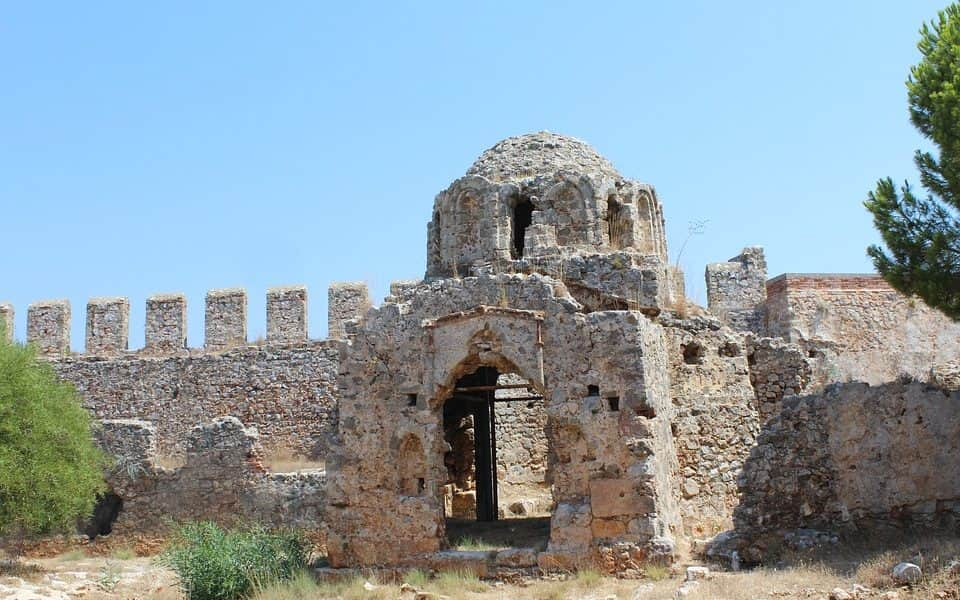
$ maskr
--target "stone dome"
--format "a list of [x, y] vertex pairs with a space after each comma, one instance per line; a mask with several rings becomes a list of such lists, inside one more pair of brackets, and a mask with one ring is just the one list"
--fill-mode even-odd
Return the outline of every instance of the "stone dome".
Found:
[[559, 170], [583, 174], [597, 173], [620, 179], [621, 177], [612, 164], [586, 142], [570, 137], [543, 131], [524, 135], [506, 138], [481, 154], [465, 174], [481, 176], [493, 182], [517, 182], [541, 176], [554, 176]]

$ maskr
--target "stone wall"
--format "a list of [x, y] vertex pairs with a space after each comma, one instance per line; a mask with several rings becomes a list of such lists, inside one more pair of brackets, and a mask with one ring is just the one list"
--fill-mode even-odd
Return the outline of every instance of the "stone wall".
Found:
[[890, 287], [881, 277], [874, 275], [831, 275], [785, 274], [770, 280], [767, 285], [767, 324], [770, 334], [798, 344], [811, 351], [818, 360], [814, 364], [814, 380], [820, 383], [840, 381], [862, 381], [874, 384], [892, 381], [903, 375], [925, 380], [932, 365], [960, 358], [960, 326], [918, 299], [907, 298]]
[[[167, 467], [158, 462], [156, 426], [141, 420], [104, 420], [96, 433], [98, 443], [115, 461], [107, 476], [110, 493], [98, 508], [96, 519], [86, 530], [91, 535], [98, 533], [162, 530], [175, 523], [196, 520], [211, 520], [226, 524], [255, 520], [268, 525], [319, 529], [322, 523], [325, 475], [321, 470], [277, 474], [268, 472], [261, 463], [261, 450], [256, 430], [245, 428], [237, 418], [223, 417], [192, 428], [186, 441], [186, 449], [181, 466]], [[108, 502], [115, 506], [113, 515], [103, 509]]]
[[327, 455], [335, 428], [338, 351], [335, 342], [314, 342], [300, 347], [245, 346], [221, 353], [163, 357], [126, 356], [108, 360], [84, 356], [63, 358], [52, 363], [58, 375], [74, 384], [83, 398], [84, 405], [99, 419], [137, 418], [157, 424], [158, 450], [163, 455], [181, 455], [185, 450], [186, 440], [194, 425], [218, 416], [234, 416], [259, 430], [268, 453], [296, 453], [313, 459]]
[[[65, 301], [35, 302], [28, 311], [27, 340], [51, 363], [60, 377], [74, 384], [82, 396], [84, 404], [99, 419], [142, 419], [156, 424], [158, 451], [163, 455], [182, 455], [192, 426], [215, 417], [234, 416], [259, 430], [268, 453], [294, 454], [316, 459], [326, 456], [335, 430], [337, 377], [340, 341], [312, 341], [307, 338], [307, 293], [304, 287], [273, 288], [267, 292], [267, 341], [247, 342], [247, 296], [243, 289], [213, 290], [206, 295], [204, 349], [187, 348], [186, 298], [181, 294], [154, 295], [146, 300], [145, 347], [137, 350], [128, 349], [130, 305], [126, 298], [94, 298], [87, 304], [85, 352], [70, 353], [70, 304]], [[13, 308], [7, 305], [2, 315], [13, 315]]]
[[764, 333], [765, 303], [767, 296], [765, 285], [767, 274], [766, 261], [761, 247], [747, 247], [737, 256], [732, 258], [727, 262], [709, 264], [706, 268], [705, 275], [709, 309], [726, 324], [739, 331], [749, 331], [760, 335]]
[[807, 353], [799, 346], [785, 342], [778, 338], [759, 338], [748, 334], [745, 338], [750, 375], [750, 381], [753, 386], [761, 424], [779, 412], [783, 398], [811, 391], [813, 372]]
[[859, 383], [830, 385], [822, 394], [785, 399], [781, 413], [766, 423], [746, 463], [739, 483], [742, 499], [734, 517], [744, 558], [755, 562], [775, 553], [787, 535], [801, 529], [838, 533], [923, 527], [956, 529], [960, 520], [960, 437], [960, 392], [951, 392], [919, 383], [892, 383], [874, 387]]
[[754, 441], [759, 427], [747, 358], [747, 348], [742, 335], [722, 326], [716, 318], [698, 317], [682, 320], [661, 316], [660, 321], [666, 332], [672, 396], [676, 414], [672, 424], [679, 464], [676, 487], [685, 532], [700, 537], [730, 526], [733, 510], [738, 501], [736, 479]]
[[[527, 389], [505, 389], [496, 391], [497, 402], [495, 407], [496, 421], [498, 494], [501, 516], [531, 516], [535, 514], [549, 514], [552, 509], [552, 493], [547, 477], [548, 446], [547, 429], [547, 414], [544, 399], [532, 400], [502, 401], [508, 398], [526, 398], [532, 395]], [[498, 383], [509, 384], [526, 384], [525, 380], [512, 374], [500, 375]]]

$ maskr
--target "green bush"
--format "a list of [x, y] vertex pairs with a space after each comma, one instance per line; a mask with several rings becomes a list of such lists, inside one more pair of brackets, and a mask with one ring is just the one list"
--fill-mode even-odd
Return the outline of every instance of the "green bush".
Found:
[[91, 420], [73, 387], [59, 380], [49, 364], [38, 360], [30, 347], [7, 341], [0, 325], [0, 535], [22, 540], [24, 534], [36, 534], [73, 529], [78, 519], [91, 515], [98, 494], [105, 490], [103, 475], [107, 460], [94, 444], [91, 432]]
[[178, 574], [181, 586], [190, 600], [233, 600], [250, 595], [257, 590], [276, 582], [293, 578], [307, 565], [309, 551], [307, 541], [297, 532], [270, 532], [260, 527], [226, 530], [211, 522], [198, 522], [183, 526], [178, 532], [171, 547], [161, 555], [160, 561]]

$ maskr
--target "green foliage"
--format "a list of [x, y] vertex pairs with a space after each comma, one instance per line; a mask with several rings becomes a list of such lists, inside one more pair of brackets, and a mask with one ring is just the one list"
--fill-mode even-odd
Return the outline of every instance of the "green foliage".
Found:
[[32, 348], [6, 341], [0, 330], [0, 535], [15, 536], [45, 533], [75, 527], [77, 520], [92, 513], [97, 494], [104, 491], [103, 471], [108, 462], [92, 441], [90, 417], [72, 386], [59, 381], [50, 365], [37, 360]]
[[160, 556], [160, 562], [177, 572], [184, 591], [190, 600], [232, 600], [252, 595], [256, 591], [278, 582], [292, 579], [306, 567], [309, 554], [308, 544], [300, 534], [293, 532], [271, 532], [258, 527], [230, 530], [225, 530], [212, 522], [199, 522], [186, 525], [179, 530], [172, 546]]
[[904, 293], [917, 295], [955, 320], [960, 319], [960, 175], [960, 5], [954, 4], [939, 13], [937, 19], [921, 28], [918, 47], [922, 55], [922, 61], [912, 68], [907, 84], [911, 123], [938, 148], [938, 154], [917, 150], [914, 159], [920, 174], [921, 183], [928, 193], [922, 196], [915, 195], [907, 183], [898, 190], [890, 178], [881, 179], [865, 203], [887, 248], [872, 246], [867, 250], [877, 269], [892, 286]]

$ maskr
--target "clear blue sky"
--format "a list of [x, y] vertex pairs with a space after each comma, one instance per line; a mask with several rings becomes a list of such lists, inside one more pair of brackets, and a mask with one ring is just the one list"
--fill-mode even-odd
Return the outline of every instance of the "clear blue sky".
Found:
[[86, 299], [96, 295], [125, 295], [131, 299], [131, 348], [142, 345], [145, 297], [154, 293], [179, 291], [188, 294], [190, 345], [202, 345], [204, 293], [210, 288], [244, 285], [250, 294], [250, 338], [264, 334], [264, 289], [274, 285], [304, 283], [310, 287], [310, 335], [321, 338], [326, 332], [326, 285], [335, 280], [367, 280], [380, 300], [392, 279], [421, 277], [425, 267], [425, 228], [435, 194], [464, 172], [477, 155], [503, 137], [544, 129], [585, 139], [611, 160], [625, 176], [655, 184], [664, 206], [671, 253], [675, 260], [691, 220], [708, 220], [704, 233], [690, 240], [682, 257], [690, 297], [704, 300], [703, 266], [735, 255], [745, 245], [765, 245], [770, 273], [871, 271], [863, 249], [878, 238], [861, 203], [879, 176], [915, 179], [911, 153], [922, 141], [908, 123], [904, 80], [917, 57], [917, 31], [946, 1], [766, 2], [628, 2], [320, 3], [177, 2], [5, 3], [0, 12], [0, 209], [6, 246], [0, 258], [0, 299], [15, 303], [18, 338], [24, 335], [27, 304], [45, 298], [69, 298], [73, 305], [73, 349], [82, 350]]

